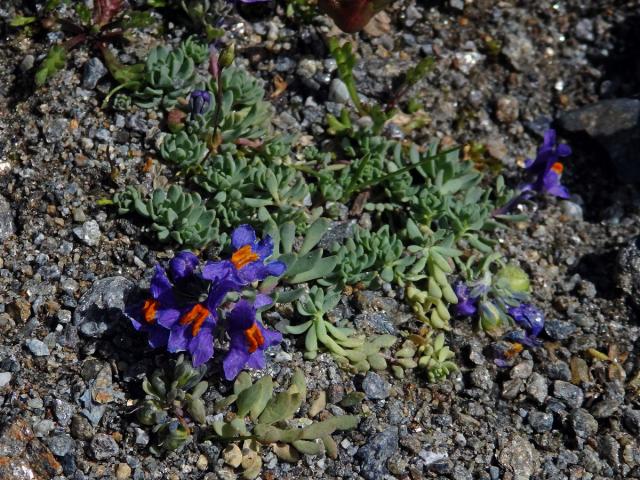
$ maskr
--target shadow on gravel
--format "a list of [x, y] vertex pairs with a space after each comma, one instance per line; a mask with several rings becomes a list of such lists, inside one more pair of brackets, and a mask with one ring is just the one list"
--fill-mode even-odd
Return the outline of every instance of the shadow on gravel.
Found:
[[621, 293], [618, 289], [617, 285], [616, 276], [612, 271], [617, 263], [618, 248], [612, 248], [604, 252], [587, 254], [581, 257], [577, 265], [572, 269], [571, 274], [578, 273], [583, 279], [591, 282], [595, 285], [598, 297], [610, 300], [614, 300], [619, 299]]

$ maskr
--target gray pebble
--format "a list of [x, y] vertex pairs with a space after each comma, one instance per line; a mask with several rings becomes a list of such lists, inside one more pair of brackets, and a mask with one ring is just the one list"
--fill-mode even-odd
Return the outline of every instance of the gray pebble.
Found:
[[0, 372], [0, 388], [1, 388], [9, 384], [10, 380], [11, 382], [12, 374], [9, 372]]
[[65, 456], [72, 449], [74, 444], [74, 440], [68, 435], [64, 434], [59, 434], [51, 437], [46, 441], [47, 445], [54, 455], [61, 457]]
[[48, 356], [50, 353], [49, 349], [47, 345], [41, 341], [37, 339], [28, 339], [25, 343], [27, 347], [31, 352], [35, 356]]
[[553, 425], [554, 419], [553, 414], [544, 412], [535, 411], [531, 411], [528, 416], [529, 423], [534, 430], [539, 433], [551, 431]]
[[87, 89], [94, 89], [96, 86], [99, 80], [107, 74], [108, 70], [100, 60], [100, 59], [94, 57], [90, 59], [85, 63], [83, 71], [83, 77], [82, 86]]
[[578, 408], [582, 405], [584, 398], [584, 393], [580, 388], [568, 382], [560, 380], [554, 381], [554, 396], [572, 408]]
[[330, 100], [339, 104], [347, 104], [350, 100], [350, 96], [346, 85], [340, 78], [336, 78], [332, 80], [330, 87], [329, 98]]
[[89, 220], [82, 225], [73, 229], [73, 232], [79, 240], [89, 246], [95, 246], [99, 243], [101, 235], [100, 229], [98, 223], [94, 220]]
[[110, 435], [99, 433], [94, 436], [90, 445], [92, 454], [96, 460], [104, 460], [109, 459], [117, 455], [119, 451], [119, 448], [115, 440]]
[[356, 455], [356, 459], [360, 462], [361, 468], [360, 475], [368, 480], [378, 480], [383, 478], [388, 472], [386, 465], [388, 459], [392, 457], [399, 448], [399, 433], [397, 427], [392, 427], [370, 438], [368, 442], [359, 449]]
[[362, 388], [367, 397], [367, 398], [377, 400], [384, 399], [389, 396], [390, 384], [378, 374], [374, 372], [368, 372], [365, 377], [362, 383]]
[[582, 408], [578, 408], [571, 412], [569, 418], [569, 422], [573, 430], [578, 437], [585, 439], [597, 433], [598, 429], [598, 422], [589, 412]]

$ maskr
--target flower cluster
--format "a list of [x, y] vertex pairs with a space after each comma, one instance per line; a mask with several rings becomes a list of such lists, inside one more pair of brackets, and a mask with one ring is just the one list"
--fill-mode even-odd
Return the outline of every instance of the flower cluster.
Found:
[[525, 272], [519, 268], [508, 264], [492, 276], [488, 271], [481, 280], [474, 282], [470, 285], [460, 282], [455, 285], [454, 289], [458, 302], [455, 307], [455, 314], [460, 317], [470, 317], [478, 314], [479, 326], [486, 332], [495, 336], [503, 334], [503, 328], [515, 324], [523, 329], [509, 332], [503, 339], [522, 345], [533, 347], [540, 345], [538, 337], [544, 326], [544, 315], [535, 307], [528, 303], [529, 280]]
[[550, 129], [545, 132], [543, 143], [539, 148], [535, 159], [527, 159], [525, 166], [526, 170], [531, 174], [533, 178], [531, 182], [523, 184], [520, 188], [521, 192], [530, 192], [529, 194], [536, 192], [550, 195], [565, 199], [569, 198], [569, 192], [560, 182], [564, 167], [560, 159], [571, 155], [571, 148], [565, 144], [557, 144], [555, 130]]
[[570, 196], [566, 187], [560, 183], [564, 167], [561, 159], [572, 154], [571, 147], [565, 144], [557, 144], [556, 133], [554, 129], [548, 129], [545, 133], [543, 143], [538, 149], [536, 159], [526, 159], [525, 168], [530, 178], [529, 182], [524, 183], [519, 186], [517, 195], [500, 208], [494, 211], [494, 215], [501, 215], [509, 213], [513, 208], [522, 202], [530, 199], [536, 194], [545, 194], [568, 200]]
[[[233, 254], [230, 259], [207, 263], [200, 268], [198, 257], [187, 251], [180, 252], [170, 261], [168, 274], [162, 266], [156, 266], [151, 283], [149, 296], [143, 302], [128, 307], [125, 313], [130, 319], [135, 329], [148, 333], [149, 345], [155, 348], [164, 347], [170, 352], [189, 351], [194, 367], [204, 364], [213, 356], [214, 333], [219, 320], [220, 309], [228, 293], [238, 292], [255, 281], [260, 281], [269, 276], [281, 276], [287, 267], [280, 261], [266, 262], [273, 252], [273, 240], [268, 236], [258, 242], [253, 228], [243, 224], [232, 233]], [[271, 304], [271, 299], [265, 295], [257, 295], [253, 305], [245, 300], [238, 301], [226, 317], [228, 322], [227, 330], [230, 336], [230, 349], [223, 362], [226, 379], [232, 380], [246, 366], [253, 368], [263, 368], [265, 363], [264, 352], [267, 347], [278, 344], [282, 339], [279, 333], [266, 329], [257, 319], [257, 309]]]

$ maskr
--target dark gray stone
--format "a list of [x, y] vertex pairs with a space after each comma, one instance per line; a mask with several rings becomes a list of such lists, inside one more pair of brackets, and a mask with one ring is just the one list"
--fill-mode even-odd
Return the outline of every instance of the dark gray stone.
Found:
[[90, 446], [93, 457], [97, 460], [106, 460], [111, 458], [118, 454], [119, 448], [115, 440], [109, 435], [100, 433], [95, 435], [91, 442]]
[[133, 282], [123, 277], [109, 277], [96, 281], [93, 285], [81, 298], [74, 314], [74, 324], [79, 327], [81, 333], [90, 337], [99, 337], [112, 328], [121, 317], [124, 309], [127, 296], [134, 286]]
[[104, 65], [99, 59], [94, 57], [87, 61], [84, 66], [83, 73], [83, 79], [82, 84], [83, 88], [90, 89], [94, 89], [101, 78], [105, 76], [108, 72], [107, 68]]
[[562, 129], [571, 132], [585, 132], [604, 147], [617, 170], [621, 180], [628, 183], [634, 183], [640, 181], [640, 164], [637, 160], [637, 153], [640, 149], [640, 100], [627, 98], [620, 98], [616, 99], [604, 100], [595, 104], [561, 114], [559, 124]]
[[368, 399], [378, 400], [387, 398], [389, 396], [390, 384], [378, 374], [374, 372], [368, 372], [362, 383], [362, 388]]
[[554, 381], [554, 396], [558, 399], [562, 401], [568, 406], [572, 408], [578, 408], [582, 405], [584, 398], [584, 393], [580, 388], [568, 382], [560, 380]]
[[576, 330], [576, 326], [572, 323], [564, 321], [554, 320], [547, 320], [545, 323], [545, 331], [552, 339], [557, 340], [564, 340], [570, 337]]
[[581, 408], [577, 408], [576, 410], [572, 411], [569, 417], [569, 422], [577, 437], [585, 439], [597, 433], [598, 429], [598, 422], [589, 412]]
[[626, 428], [631, 432], [635, 434], [640, 434], [640, 411], [638, 410], [629, 409], [624, 412], [623, 419], [623, 423]]
[[619, 252], [617, 260], [617, 285], [628, 297], [634, 304], [636, 308], [640, 308], [640, 298], [637, 294], [640, 289], [640, 237], [636, 237], [624, 247]]
[[0, 195], [0, 242], [5, 240], [15, 233], [14, 214], [8, 201], [4, 197]]
[[48, 346], [43, 342], [37, 339], [29, 339], [24, 343], [33, 355], [39, 357], [44, 356], [48, 356], [50, 353]]
[[359, 462], [361, 466], [360, 475], [368, 480], [378, 480], [384, 477], [388, 472], [386, 465], [387, 461], [399, 450], [399, 435], [397, 427], [392, 427], [372, 437], [368, 443], [361, 447], [356, 454], [356, 458]]
[[554, 419], [553, 414], [549, 413], [541, 412], [537, 411], [533, 411], [529, 413], [528, 419], [529, 423], [534, 430], [539, 433], [551, 431], [553, 425]]
[[49, 438], [46, 442], [47, 445], [54, 455], [59, 457], [63, 457], [70, 452], [74, 445], [74, 441], [69, 435], [63, 434], [58, 434], [60, 435], [55, 435]]

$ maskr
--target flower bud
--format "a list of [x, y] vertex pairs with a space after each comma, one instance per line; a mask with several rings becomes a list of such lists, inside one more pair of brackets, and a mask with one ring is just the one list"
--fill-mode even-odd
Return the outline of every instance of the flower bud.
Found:
[[479, 306], [480, 316], [480, 325], [483, 330], [488, 333], [498, 333], [502, 325], [502, 321], [503, 315], [497, 306], [490, 302], [481, 302]]
[[235, 44], [232, 43], [221, 52], [218, 63], [220, 67], [225, 68], [230, 66], [233, 62], [235, 58]]
[[528, 293], [530, 288], [530, 283], [529, 278], [526, 272], [520, 268], [514, 265], [507, 265], [498, 271], [495, 277], [496, 286], [505, 288], [514, 293]]

